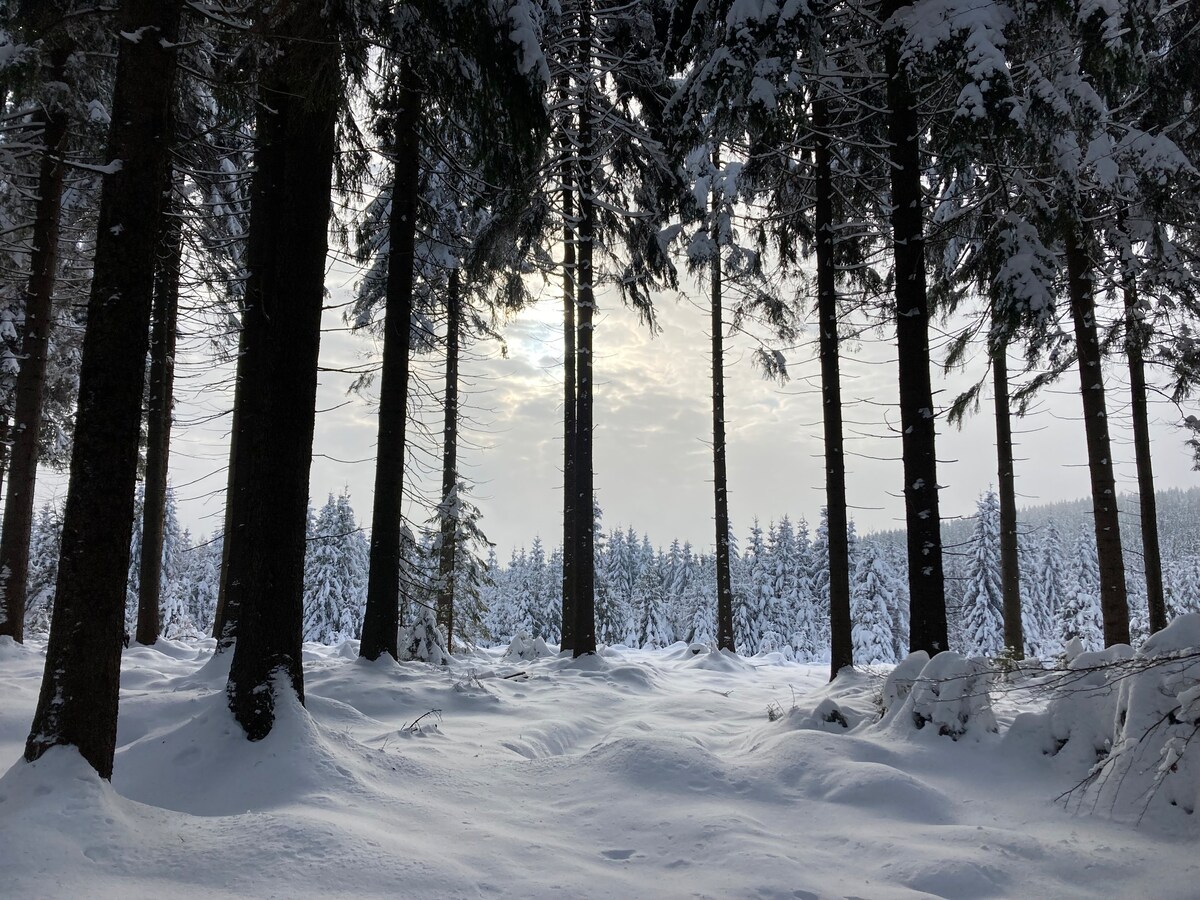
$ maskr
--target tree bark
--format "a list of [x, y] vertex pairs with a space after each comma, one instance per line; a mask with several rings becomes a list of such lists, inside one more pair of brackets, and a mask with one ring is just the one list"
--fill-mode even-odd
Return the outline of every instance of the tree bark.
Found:
[[1077, 222], [1069, 221], [1065, 229], [1064, 238], [1071, 309], [1074, 326], [1089, 464], [1095, 531], [1100, 571], [1100, 598], [1105, 644], [1129, 643], [1129, 619], [1122, 549], [1102, 371], [1102, 354], [1097, 331], [1090, 262], [1085, 248], [1080, 245]]
[[[563, 217], [563, 244], [564, 389], [564, 476], [562, 611], [560, 650], [574, 649], [575, 599], [578, 578], [577, 535], [581, 513], [576, 504], [577, 428], [576, 401], [575, 267], [576, 263], [574, 191], [575, 187], [570, 163], [564, 160], [562, 197]], [[562, 140], [564, 154], [571, 152], [569, 140]]]
[[1023, 659], [1025, 643], [1023, 628], [1020, 588], [1020, 572], [1015, 483], [1015, 471], [1009, 405], [1007, 358], [1007, 340], [993, 354], [993, 381], [997, 446], [1000, 536], [1001, 577], [1005, 644], [1017, 659]]
[[6, 476], [8, 472], [8, 464], [10, 456], [10, 417], [6, 414], [0, 414], [0, 489], [3, 488]]
[[[217, 602], [212, 633], [217, 642], [216, 653], [232, 648], [236, 638], [239, 613], [236, 589], [234, 603], [229, 600], [229, 574], [231, 570], [231, 553], [234, 543], [230, 536], [244, 529], [244, 518], [239, 509], [245, 481], [236, 478], [239, 445], [238, 436], [241, 426], [245, 372], [245, 332], [243, 327], [239, 334], [239, 346], [234, 385], [233, 407], [231, 411], [230, 442], [225, 509], [222, 537], [222, 553]], [[245, 307], [241, 321], [245, 321]]]
[[[21, 361], [15, 385], [14, 417], [9, 475], [0, 543], [0, 592], [5, 606], [0, 611], [0, 633], [22, 643], [32, 525], [49, 340], [53, 314], [53, 296], [59, 256], [60, 213], [66, 166], [64, 161], [70, 113], [60, 102], [47, 103], [43, 113], [43, 152], [39, 170], [38, 191], [32, 239], [31, 272], [24, 300], [24, 325], [21, 348]], [[71, 48], [65, 44], [54, 49], [50, 77], [52, 81], [64, 81]]]
[[[928, 333], [929, 317], [924, 254], [923, 209], [919, 147], [920, 130], [913, 93], [899, 55], [898, 40], [888, 40], [886, 58], [891, 156], [891, 221], [894, 245], [897, 340], [910, 606], [910, 649], [936, 654], [948, 648], [936, 458], [936, 418], [932, 398]], [[899, 0], [885, 0], [882, 13], [885, 21], [906, 5]]]
[[593, 428], [593, 334], [595, 305], [593, 262], [596, 227], [593, 190], [596, 152], [593, 117], [595, 84], [592, 69], [592, 13], [590, 0], [582, 0], [580, 7], [579, 41], [581, 48], [580, 70], [583, 79], [578, 131], [579, 178], [578, 314], [576, 428], [575, 511], [578, 528], [575, 536], [576, 558], [574, 657], [596, 653], [595, 602]]
[[160, 248], [162, 254], [155, 276], [150, 357], [151, 361], [147, 427], [146, 472], [139, 578], [139, 596], [136, 641], [144, 645], [153, 645], [160, 635], [160, 597], [173, 399], [173, 386], [182, 241], [181, 223], [177, 215], [166, 215]]
[[[418, 132], [420, 96], [408, 82], [401, 89], [401, 107], [396, 124], [396, 143], [389, 237], [389, 253], [378, 421], [378, 440], [367, 600], [359, 655], [374, 661], [384, 652], [397, 659], [401, 562], [402, 508], [414, 268], [414, 253], [420, 165]], [[406, 72], [401, 80], [412, 81]]]
[[242, 497], [243, 524], [226, 537], [231, 542], [226, 604], [235, 604], [239, 614], [227, 693], [231, 710], [251, 741], [261, 739], [272, 730], [278, 691], [292, 690], [302, 704], [304, 695], [301, 649], [303, 576], [320, 336], [338, 97], [341, 91], [336, 32], [318, 0], [289, 4], [276, 20], [263, 23], [278, 42], [278, 54], [265, 66], [260, 77], [260, 110], [247, 251], [242, 402], [235, 474]]
[[840, 360], [834, 243], [834, 194], [830, 145], [830, 119], [827, 99], [818, 96], [813, 100], [814, 158], [816, 166], [815, 222], [819, 333], [826, 475], [826, 496], [830, 585], [831, 681], [842, 669], [854, 665], [850, 600], [850, 568], [840, 372]]
[[447, 505], [458, 484], [457, 469], [458, 382], [460, 314], [459, 272], [456, 268], [450, 273], [447, 306], [446, 362], [443, 435], [442, 510], [439, 570], [438, 621], [446, 630], [447, 649], [453, 652], [457, 519], [450, 515]]
[[1167, 617], [1164, 593], [1160, 542], [1149, 429], [1148, 403], [1143, 350], [1149, 343], [1149, 333], [1139, 316], [1139, 302], [1136, 281], [1129, 275], [1123, 284], [1126, 328], [1126, 348], [1130, 378], [1131, 408], [1137, 477], [1139, 490], [1140, 524], [1150, 632], [1154, 633], [1166, 627]]
[[155, 256], [163, 203], [162, 185], [169, 155], [167, 122], [174, 75], [181, 0], [126, 0], [118, 13], [119, 50], [106, 158], [122, 164], [103, 176], [87, 327], [82, 348], [77, 416], [56, 590], [45, 672], [24, 758], [33, 762], [55, 745], [73, 745], [102, 778], [110, 779], [115, 750], [120, 664], [141, 413]]
[[[715, 554], [717, 602], [717, 649], [736, 652], [733, 618], [733, 597], [731, 572], [725, 418], [723, 334], [723, 277], [719, 228], [720, 201], [714, 193], [711, 231], [714, 247], [714, 255], [710, 264], [712, 411], [714, 484]], [[713, 166], [720, 168], [719, 150], [713, 150]]]

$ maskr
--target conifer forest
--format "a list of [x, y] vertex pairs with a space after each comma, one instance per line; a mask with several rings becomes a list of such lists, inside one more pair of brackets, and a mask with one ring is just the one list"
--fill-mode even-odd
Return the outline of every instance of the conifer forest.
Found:
[[[18, 897], [297, 897], [944, 898], [1200, 896], [1200, 284], [1200, 0], [0, 0], [0, 895]], [[330, 491], [326, 465], [348, 474]]]

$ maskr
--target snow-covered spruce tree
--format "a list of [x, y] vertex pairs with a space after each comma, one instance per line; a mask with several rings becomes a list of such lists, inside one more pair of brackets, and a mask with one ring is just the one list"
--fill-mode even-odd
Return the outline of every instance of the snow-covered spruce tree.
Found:
[[359, 633], [365, 601], [367, 562], [367, 542], [355, 519], [347, 494], [343, 492], [335, 498], [331, 493], [315, 520], [305, 548], [303, 640], [329, 644], [337, 643], [354, 637]]
[[1000, 528], [999, 503], [996, 493], [989, 490], [977, 500], [976, 520], [971, 541], [968, 548], [968, 558], [965, 575], [966, 581], [962, 604], [963, 616], [963, 652], [968, 657], [993, 656], [1004, 649], [1005, 632], [1002, 611], [1003, 597], [1001, 583], [999, 535]]
[[149, 302], [162, 203], [161, 190], [168, 157], [164, 128], [175, 70], [181, 0], [128, 0], [118, 12], [118, 33], [139, 38], [120, 40], [107, 156], [123, 163], [104, 175], [86, 334], [82, 352], [79, 398], [71, 476], [64, 516], [62, 551], [45, 675], [25, 754], [31, 762], [58, 745], [74, 746], [103, 779], [111, 778], [116, 736], [124, 584], [127, 573], [145, 356], [149, 329]]
[[1031, 588], [1027, 595], [1026, 612], [1026, 632], [1029, 636], [1032, 654], [1041, 658], [1050, 658], [1062, 650], [1058, 627], [1059, 611], [1065, 600], [1068, 584], [1065, 553], [1057, 527], [1052, 520], [1045, 527], [1035, 548], [1033, 566], [1030, 578]]
[[811, 542], [807, 520], [801, 518], [796, 531], [796, 554], [794, 562], [797, 596], [789, 632], [794, 656], [801, 661], [813, 661], [821, 658], [824, 648], [819, 642], [821, 629], [818, 621], [810, 568]]
[[639, 577], [636, 591], [640, 604], [640, 610], [637, 645], [645, 649], [658, 649], [669, 645], [674, 642], [675, 638], [667, 611], [666, 583], [661, 558], [644, 567]]
[[1088, 526], [1084, 525], [1080, 530], [1075, 545], [1075, 565], [1073, 581], [1069, 584], [1058, 611], [1058, 634], [1061, 645], [1065, 647], [1072, 639], [1078, 639], [1086, 650], [1098, 650], [1105, 645], [1100, 610], [1100, 568], [1095, 541]]
[[25, 633], [41, 637], [49, 634], [61, 539], [61, 515], [58, 509], [49, 502], [41, 507], [35, 520], [31, 538], [27, 587], [27, 601], [25, 609]]
[[178, 591], [188, 619], [202, 634], [212, 634], [219, 592], [221, 562], [223, 551], [223, 537], [219, 533], [206, 540], [202, 539], [186, 554], [184, 570], [180, 580]]
[[851, 603], [852, 632], [855, 664], [870, 665], [895, 662], [892, 624], [889, 609], [894, 593], [894, 575], [874, 540], [863, 540], [858, 543]]
[[734, 629], [736, 649], [741, 655], [752, 656], [758, 652], [761, 636], [767, 623], [767, 601], [771, 587], [765, 546], [759, 521], [755, 518], [752, 523], [749, 540], [745, 553], [738, 601], [734, 610]]

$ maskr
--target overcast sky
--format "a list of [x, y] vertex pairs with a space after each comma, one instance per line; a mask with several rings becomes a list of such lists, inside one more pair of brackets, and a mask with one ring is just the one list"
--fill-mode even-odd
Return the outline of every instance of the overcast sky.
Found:
[[[705, 550], [713, 545], [708, 313], [700, 287], [684, 282], [684, 291], [660, 295], [658, 305], [662, 333], [653, 338], [619, 302], [603, 295], [596, 335], [595, 486], [607, 528], [631, 525], [663, 547], [676, 537]], [[469, 419], [460, 458], [484, 515], [483, 527], [503, 559], [538, 535], [551, 547], [561, 540], [562, 305], [552, 284], [541, 303], [506, 325], [507, 357], [493, 343], [476, 345], [463, 365], [464, 402]], [[785, 514], [815, 523], [824, 498], [816, 334], [809, 330], [789, 356], [792, 379], [784, 385], [764, 381], [751, 365], [751, 340], [731, 339], [726, 364], [730, 505], [736, 533], [744, 537], [755, 515], [765, 524]], [[868, 334], [847, 351], [844, 361], [849, 502], [860, 532], [900, 527], [903, 517], [894, 349], [890, 334]], [[230, 366], [219, 366], [187, 340], [179, 356], [178, 402], [171, 465], [182, 520], [196, 537], [220, 529], [227, 453]], [[354, 375], [333, 371], [321, 373], [311, 490], [315, 507], [330, 493], [348, 488], [361, 523], [370, 523], [376, 429], [370, 402], [346, 391]], [[1088, 489], [1084, 435], [1080, 414], [1074, 371], [1039, 404], [1037, 412], [1017, 424], [1017, 487], [1024, 504], [1085, 497]], [[939, 441], [943, 517], [972, 515], [977, 495], [997, 481], [989, 391], [980, 412], [960, 431], [943, 425]], [[1156, 474], [1159, 488], [1200, 485], [1176, 428], [1177, 411], [1162, 400], [1153, 406]], [[328, 369], [358, 368], [370, 362], [374, 341], [343, 329], [338, 309], [327, 312], [321, 362]], [[1108, 382], [1120, 489], [1136, 489], [1127, 425], [1126, 381], [1119, 370], [1109, 370]], [[948, 379], [935, 370], [934, 383], [942, 404], [983, 371], [974, 365]], [[331, 306], [345, 302], [354, 276], [336, 269], [330, 278]], [[441, 391], [440, 358], [416, 363], [434, 391]], [[439, 466], [439, 448], [426, 439], [414, 458], [426, 466]], [[45, 477], [39, 494], [62, 495], [65, 478]], [[408, 514], [420, 523], [428, 515], [421, 506], [409, 506]], [[424, 486], [441, 485], [438, 472]]]

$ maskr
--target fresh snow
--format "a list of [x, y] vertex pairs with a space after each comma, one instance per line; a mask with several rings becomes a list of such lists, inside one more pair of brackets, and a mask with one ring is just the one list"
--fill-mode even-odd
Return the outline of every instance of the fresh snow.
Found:
[[[956, 692], [957, 741], [903, 718], [931, 703], [929, 678], [972, 668], [962, 657], [907, 658], [886, 688], [891, 713], [881, 722], [886, 669], [849, 675], [827, 686], [825, 668], [786, 662], [780, 653], [746, 659], [681, 642], [659, 650], [610, 649], [574, 662], [522, 637], [522, 647], [461, 656], [446, 666], [359, 660], [356, 642], [305, 646], [306, 707], [281, 702], [275, 729], [263, 742], [248, 743], [225, 707], [226, 659], [212, 659], [212, 640], [131, 647], [124, 655], [118, 748], [112, 785], [99, 781], [73, 750], [55, 749], [35, 764], [16, 762], [0, 780], [0, 869], [5, 897], [706, 897], [769, 898], [1195, 897], [1200, 875], [1195, 818], [1163, 802], [1137, 826], [1106, 810], [1054, 802], [1086, 774], [1095, 754], [1042, 752], [1053, 730], [1044, 700], [999, 677], [989, 705]], [[18, 761], [32, 716], [44, 661], [44, 643], [3, 640], [0, 650], [0, 752], [7, 763]], [[1190, 616], [1144, 652], [1161, 653], [1200, 636], [1200, 616]], [[1137, 701], [1155, 686], [1123, 688], [1119, 701], [1141, 720], [1154, 716], [1164, 701]], [[1193, 681], [1175, 679], [1169, 687], [1194, 704]]]

